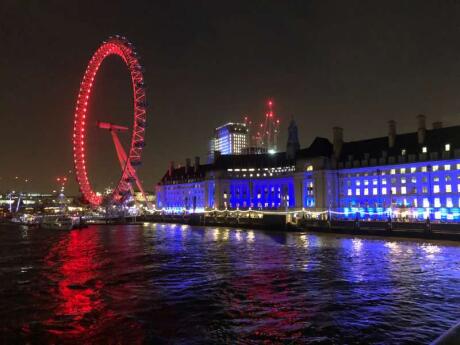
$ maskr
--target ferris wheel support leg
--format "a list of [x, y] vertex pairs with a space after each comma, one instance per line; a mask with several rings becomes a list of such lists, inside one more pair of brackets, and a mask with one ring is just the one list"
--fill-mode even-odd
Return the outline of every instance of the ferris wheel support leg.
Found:
[[[148, 207], [151, 208], [153, 207], [147, 199], [145, 192], [141, 183], [134, 169], [128, 160], [127, 163], [127, 156], [125, 151], [120, 141], [116, 131], [111, 130], [112, 137], [120, 164], [122, 171], [125, 167], [126, 163], [127, 164], [126, 168], [128, 171], [129, 176], [133, 178], [138, 188], [145, 200]], [[134, 191], [132, 186], [130, 184], [130, 192], [134, 197]]]

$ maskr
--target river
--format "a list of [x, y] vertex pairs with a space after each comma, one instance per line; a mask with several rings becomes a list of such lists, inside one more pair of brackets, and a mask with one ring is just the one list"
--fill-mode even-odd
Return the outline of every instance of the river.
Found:
[[61, 344], [288, 344], [427, 344], [448, 328], [460, 320], [460, 246], [453, 243], [357, 237], [321, 234], [272, 232], [165, 224], [145, 224], [117, 226], [96, 226], [68, 232], [0, 226], [0, 327], [2, 343]]

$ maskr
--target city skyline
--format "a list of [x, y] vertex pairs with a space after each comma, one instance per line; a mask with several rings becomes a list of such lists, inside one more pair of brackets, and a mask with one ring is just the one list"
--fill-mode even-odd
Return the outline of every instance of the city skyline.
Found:
[[[206, 156], [207, 142], [214, 128], [229, 121], [241, 121], [245, 114], [257, 119], [264, 115], [266, 98], [273, 98], [282, 121], [280, 147], [285, 146], [288, 121], [293, 116], [298, 125], [301, 147], [308, 147], [316, 135], [332, 138], [332, 127], [338, 125], [344, 128], [346, 141], [387, 135], [383, 127], [387, 120], [397, 120], [399, 133], [413, 131], [415, 114], [426, 113], [429, 122], [440, 120], [447, 125], [458, 125], [460, 106], [456, 96], [460, 81], [460, 50], [455, 44], [460, 34], [457, 23], [460, 7], [457, 2], [378, 2], [316, 2], [292, 1], [287, 4], [268, 2], [217, 4], [206, 2], [178, 2], [172, 5], [162, 5], [140, 2], [133, 6], [107, 8], [100, 4], [62, 4], [51, 2], [38, 5], [11, 2], [2, 2], [0, 34], [3, 44], [0, 113], [4, 124], [0, 133], [0, 145], [5, 163], [0, 168], [1, 183], [17, 176], [30, 179], [29, 190], [49, 191], [57, 177], [73, 169], [71, 135], [75, 102], [81, 78], [90, 55], [108, 35], [119, 33], [128, 36], [137, 47], [146, 70], [149, 127], [147, 131], [144, 163], [138, 172], [147, 189], [151, 190], [165, 172], [169, 161], [184, 162], [187, 157]], [[104, 118], [130, 124], [129, 80], [122, 64], [114, 58], [105, 62], [98, 78], [90, 117], [95, 121], [104, 113]], [[105, 185], [119, 176], [116, 157], [111, 140], [94, 127], [89, 134], [90, 145], [95, 148], [89, 161], [93, 166], [90, 178], [97, 185]], [[78, 193], [73, 177], [68, 190], [73, 194]], [[17, 102], [17, 95], [22, 95], [24, 102]]]

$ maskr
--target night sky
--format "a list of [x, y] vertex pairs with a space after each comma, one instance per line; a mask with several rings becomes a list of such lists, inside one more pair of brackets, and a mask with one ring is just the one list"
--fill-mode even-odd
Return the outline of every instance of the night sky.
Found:
[[[268, 1], [87, 1], [0, 0], [0, 192], [12, 188], [46, 192], [55, 188], [54, 179], [73, 168], [71, 140], [75, 102], [80, 82], [88, 61], [101, 42], [112, 34], [122, 34], [133, 42], [142, 58], [149, 102], [147, 140], [143, 166], [138, 170], [145, 188], [150, 191], [167, 168], [169, 160], [184, 164], [185, 158], [200, 155], [204, 162], [209, 138], [216, 126], [248, 115], [255, 120], [262, 118], [266, 99], [271, 96], [282, 122], [281, 145], [285, 146], [287, 122], [293, 117], [298, 122], [301, 147], [308, 146], [315, 136], [331, 137], [331, 128], [336, 125], [344, 127], [345, 141], [387, 135], [386, 122], [391, 119], [398, 120], [398, 133], [416, 130], [416, 114], [426, 113], [429, 123], [439, 119], [447, 125], [460, 124], [460, 1], [401, 0], [389, 1], [366, 0]], [[113, 57], [104, 62], [97, 79], [90, 110], [92, 125], [99, 119], [130, 125], [132, 120], [130, 79], [127, 71], [119, 58]], [[90, 178], [97, 190], [117, 180], [119, 169], [110, 135], [92, 126], [89, 132], [89, 156]], [[14, 176], [32, 179], [29, 183], [14, 181]], [[70, 192], [76, 193], [76, 184], [71, 175]]]

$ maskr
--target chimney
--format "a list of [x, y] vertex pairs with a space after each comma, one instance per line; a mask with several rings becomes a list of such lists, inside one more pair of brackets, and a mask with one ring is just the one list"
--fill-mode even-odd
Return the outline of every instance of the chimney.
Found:
[[340, 155], [342, 149], [343, 143], [343, 128], [339, 127], [333, 127], [333, 149], [335, 157], [338, 158]]
[[440, 121], [435, 121], [437, 122], [433, 122], [432, 127], [434, 129], [441, 129], [443, 127], [443, 123]]
[[424, 143], [425, 142], [426, 134], [426, 116], [422, 114], [421, 114], [417, 116], [418, 130], [418, 142], [420, 145]]
[[394, 120], [390, 120], [389, 122], [388, 120], [388, 144], [389, 148], [393, 148], [395, 146], [396, 134], [396, 123]]
[[170, 161], [169, 165], [168, 172], [169, 177], [171, 177], [174, 169], [174, 161]]
[[190, 158], [186, 158], [185, 171], [186, 174], [190, 173], [191, 167], [191, 160]]
[[195, 173], [198, 171], [200, 164], [200, 157], [198, 156], [195, 157], [194, 167]]

